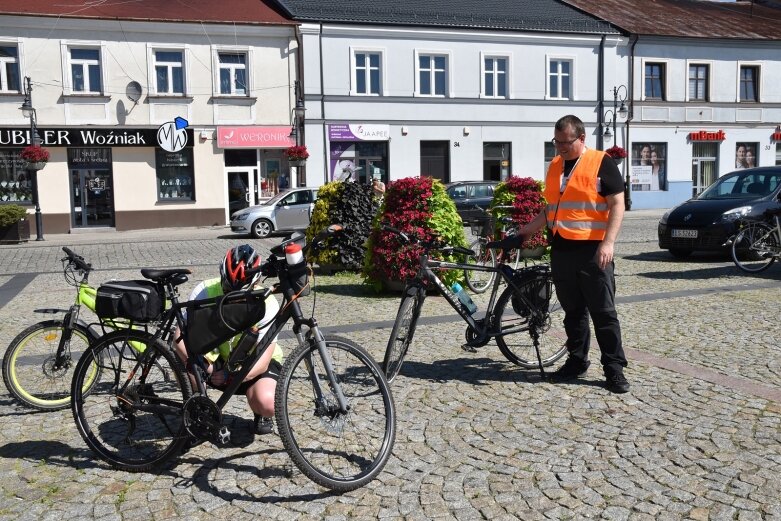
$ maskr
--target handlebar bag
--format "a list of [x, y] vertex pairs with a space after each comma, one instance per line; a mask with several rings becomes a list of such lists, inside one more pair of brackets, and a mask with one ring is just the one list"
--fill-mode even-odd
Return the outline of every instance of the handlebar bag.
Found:
[[206, 354], [231, 338], [245, 330], [259, 323], [265, 315], [265, 301], [262, 295], [249, 292], [241, 292], [212, 298], [193, 301], [185, 306], [187, 311], [187, 318], [185, 330], [185, 338], [188, 350], [193, 354]]
[[147, 322], [155, 320], [162, 314], [165, 304], [165, 299], [157, 284], [153, 282], [144, 280], [133, 280], [129, 281], [112, 281], [102, 284], [97, 291], [95, 306], [95, 311], [98, 316], [103, 319], [121, 318], [139, 322]]

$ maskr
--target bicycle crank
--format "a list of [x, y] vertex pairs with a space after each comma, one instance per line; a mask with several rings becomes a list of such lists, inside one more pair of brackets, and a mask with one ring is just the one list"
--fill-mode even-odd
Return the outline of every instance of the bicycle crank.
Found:
[[188, 433], [195, 438], [200, 440], [207, 439], [218, 445], [224, 445], [230, 442], [231, 436], [230, 430], [226, 426], [222, 425], [222, 413], [214, 401], [205, 396], [200, 395], [196, 395], [188, 399], [183, 408], [184, 411], [183, 420], [184, 425]]
[[488, 344], [491, 337], [483, 332], [485, 327], [485, 319], [476, 320], [476, 325], [479, 329], [477, 330], [468, 325], [465, 332], [466, 344], [462, 345], [462, 349], [469, 352], [476, 352], [476, 348], [482, 347]]

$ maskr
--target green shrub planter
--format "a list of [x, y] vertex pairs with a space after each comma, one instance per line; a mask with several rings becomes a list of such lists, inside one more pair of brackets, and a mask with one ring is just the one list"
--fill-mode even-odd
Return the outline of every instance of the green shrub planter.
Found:
[[[379, 230], [382, 223], [429, 241], [434, 236], [453, 246], [466, 246], [463, 224], [453, 202], [446, 194], [444, 185], [439, 181], [429, 177], [402, 178], [388, 184], [382, 207], [372, 227], [366, 254], [363, 271], [366, 282], [371, 284], [377, 289], [394, 289], [403, 286], [405, 280], [414, 276], [418, 270], [421, 247], [416, 245], [407, 245], [395, 234]], [[451, 270], [439, 274], [448, 286], [457, 281], [463, 282], [463, 272]], [[449, 256], [450, 261], [464, 260]]]
[[310, 223], [306, 231], [307, 241], [311, 242], [316, 235], [333, 223], [344, 225], [344, 232], [332, 238], [326, 248], [314, 255], [310, 255], [308, 260], [320, 266], [326, 272], [331, 273], [344, 270], [357, 271], [361, 270], [365, 253], [366, 244], [371, 228], [372, 221], [378, 210], [379, 202], [374, 198], [371, 186], [348, 181], [328, 183], [320, 187]]
[[26, 218], [27, 214], [27, 209], [23, 206], [11, 204], [12, 205], [0, 205], [0, 243], [15, 243], [26, 242], [30, 237], [30, 225]]

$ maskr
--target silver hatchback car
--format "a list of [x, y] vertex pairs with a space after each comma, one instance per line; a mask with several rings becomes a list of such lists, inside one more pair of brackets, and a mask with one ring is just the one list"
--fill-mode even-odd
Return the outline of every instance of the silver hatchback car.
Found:
[[230, 223], [232, 232], [248, 234], [256, 238], [266, 238], [273, 232], [286, 232], [307, 229], [318, 193], [318, 188], [296, 188], [281, 192], [276, 196], [260, 205], [248, 207], [234, 212], [231, 216]]

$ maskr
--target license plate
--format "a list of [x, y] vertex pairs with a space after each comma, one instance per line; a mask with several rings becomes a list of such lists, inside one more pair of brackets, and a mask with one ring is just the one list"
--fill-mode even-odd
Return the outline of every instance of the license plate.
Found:
[[697, 230], [687, 229], [673, 229], [670, 235], [674, 238], [690, 238], [692, 239], [697, 238], [698, 232]]

